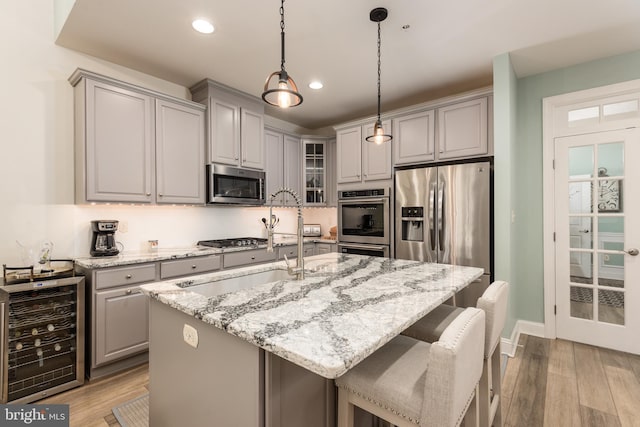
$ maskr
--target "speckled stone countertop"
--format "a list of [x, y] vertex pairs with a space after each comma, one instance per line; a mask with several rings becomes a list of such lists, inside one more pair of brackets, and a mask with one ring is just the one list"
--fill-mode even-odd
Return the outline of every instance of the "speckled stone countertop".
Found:
[[305, 258], [305, 279], [300, 281], [293, 279], [275, 281], [228, 293], [207, 297], [205, 293], [222, 284], [221, 280], [287, 268], [283, 262], [279, 262], [144, 285], [140, 288], [152, 298], [234, 335], [326, 378], [337, 378], [354, 366], [430, 311], [483, 274], [483, 269], [476, 268], [365, 256], [330, 253]]
[[[74, 259], [76, 265], [84, 268], [91, 269], [104, 268], [168, 260], [198, 256], [202, 256], [266, 248], [266, 244], [248, 246], [224, 248], [214, 248], [202, 246], [197, 246], [182, 248], [160, 248], [153, 252], [125, 252], [116, 256], [100, 257], [80, 257]], [[277, 237], [274, 242], [274, 246], [287, 246], [296, 244], [296, 238], [287, 238]], [[304, 239], [304, 243], [336, 243], [336, 240], [330, 240], [310, 237]]]

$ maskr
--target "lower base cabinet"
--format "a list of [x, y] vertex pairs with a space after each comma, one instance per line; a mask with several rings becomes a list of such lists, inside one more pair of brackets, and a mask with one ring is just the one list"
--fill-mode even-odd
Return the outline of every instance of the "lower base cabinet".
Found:
[[101, 291], [95, 293], [95, 311], [96, 315], [95, 326], [95, 366], [121, 359], [148, 349], [148, 332], [149, 328], [148, 299], [137, 286], [132, 288]]

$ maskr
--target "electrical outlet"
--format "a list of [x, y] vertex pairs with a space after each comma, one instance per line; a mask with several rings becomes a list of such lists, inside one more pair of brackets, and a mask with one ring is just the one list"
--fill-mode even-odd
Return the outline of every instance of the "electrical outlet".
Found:
[[183, 331], [183, 338], [186, 343], [195, 348], [199, 347], [198, 346], [198, 334], [197, 330], [193, 327], [187, 324], [184, 324]]

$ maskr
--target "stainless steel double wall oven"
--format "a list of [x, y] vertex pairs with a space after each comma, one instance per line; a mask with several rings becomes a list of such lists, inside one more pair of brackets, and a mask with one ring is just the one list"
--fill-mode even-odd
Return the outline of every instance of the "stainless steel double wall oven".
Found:
[[338, 248], [340, 252], [358, 254], [389, 257], [390, 253], [391, 234], [390, 221], [390, 192], [389, 188], [339, 191], [338, 196]]

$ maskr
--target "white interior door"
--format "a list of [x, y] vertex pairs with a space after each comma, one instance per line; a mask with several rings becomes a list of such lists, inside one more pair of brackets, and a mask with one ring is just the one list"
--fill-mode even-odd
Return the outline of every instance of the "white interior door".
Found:
[[634, 165], [640, 157], [640, 130], [630, 129], [555, 138], [555, 200], [556, 262], [556, 303], [557, 307], [556, 332], [559, 338], [640, 354], [640, 259], [637, 255], [640, 244], [640, 192], [634, 185], [640, 185], [640, 168]]
[[[591, 191], [590, 174], [574, 177], [586, 180], [575, 182], [569, 193], [569, 208], [570, 212], [577, 212], [586, 213], [590, 212]], [[575, 248], [591, 248], [591, 234], [593, 231], [591, 227], [591, 218], [578, 216], [569, 216], [570, 247]], [[591, 277], [590, 258], [590, 254], [586, 252], [570, 252], [570, 276]]]

